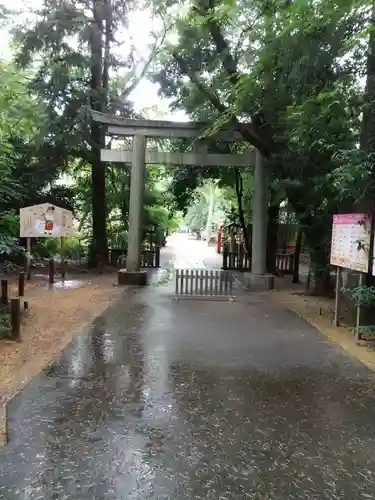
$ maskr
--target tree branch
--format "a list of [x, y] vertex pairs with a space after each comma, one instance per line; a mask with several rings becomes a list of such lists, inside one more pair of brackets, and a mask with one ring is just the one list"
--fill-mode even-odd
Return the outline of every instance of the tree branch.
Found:
[[[237, 86], [240, 80], [240, 74], [238, 71], [236, 59], [231, 54], [229, 45], [222, 33], [221, 27], [212, 15], [215, 7], [215, 0], [201, 0], [200, 3], [201, 9], [200, 13], [204, 15], [206, 19], [206, 24], [216, 47], [219, 56], [224, 70], [228, 74], [229, 80], [233, 87]], [[263, 144], [262, 148], [258, 148], [264, 156], [269, 157], [270, 153], [273, 148], [272, 134], [269, 129], [266, 132], [263, 128], [265, 124], [262, 110], [255, 115], [251, 116], [252, 124], [254, 133], [259, 141]], [[244, 135], [242, 136], [247, 140], [250, 140]], [[243, 133], [239, 128], [239, 132]]]
[[229, 123], [233, 125], [234, 129], [240, 132], [244, 139], [257, 148], [265, 157], [269, 157], [270, 151], [259, 137], [252, 123], [241, 123], [228, 107], [223, 104], [213, 90], [209, 89], [202, 81], [199, 77], [196, 72], [191, 71], [181, 56], [174, 51], [172, 55], [176, 61], [181, 71], [184, 75], [188, 76], [192, 83], [194, 83], [198, 90], [200, 92], [204, 95], [214, 108], [215, 108], [222, 114], [226, 114], [229, 118]]
[[234, 50], [234, 58], [236, 62], [236, 65], [238, 62], [238, 54], [240, 47], [244, 40], [244, 35], [253, 29], [254, 26], [261, 16], [260, 14], [254, 21], [253, 23], [242, 30], [239, 36], [236, 46]]
[[138, 85], [140, 81], [144, 78], [149, 68], [155, 57], [159, 52], [164, 42], [169, 29], [164, 23], [164, 31], [160, 39], [156, 41], [151, 51], [149, 58], [144, 63], [144, 65], [140, 74], [134, 78], [133, 82], [131, 83], [129, 87], [125, 89], [123, 93], [121, 94], [120, 99], [123, 100], [127, 98], [135, 89]]
[[201, 4], [203, 10], [202, 14], [204, 14], [206, 18], [206, 22], [220, 58], [224, 69], [227, 73], [230, 81], [233, 85], [237, 85], [240, 78], [240, 76], [237, 70], [237, 64], [230, 51], [229, 45], [223, 35], [220, 27], [216, 21], [213, 18], [210, 12], [214, 9], [215, 5], [214, 0], [202, 0]]

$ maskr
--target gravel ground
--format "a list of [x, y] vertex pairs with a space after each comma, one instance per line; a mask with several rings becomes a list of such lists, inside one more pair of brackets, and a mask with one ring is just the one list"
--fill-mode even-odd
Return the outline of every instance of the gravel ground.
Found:
[[[121, 289], [113, 286], [115, 274], [92, 277], [87, 276], [68, 280], [63, 284], [57, 281], [53, 289], [48, 289], [43, 280], [35, 280], [28, 284], [24, 298], [29, 302], [29, 310], [23, 320], [21, 336], [22, 340], [17, 343], [5, 340], [0, 340], [0, 403], [4, 404], [18, 392], [75, 337], [83, 326], [90, 323], [109, 303], [112, 299], [121, 293]], [[15, 288], [13, 284], [9, 293], [14, 296]]]

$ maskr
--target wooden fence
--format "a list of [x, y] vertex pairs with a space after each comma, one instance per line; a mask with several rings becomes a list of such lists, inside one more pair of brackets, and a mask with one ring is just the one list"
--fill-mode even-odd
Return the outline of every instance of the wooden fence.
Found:
[[222, 270], [235, 270], [250, 271], [251, 267], [251, 257], [245, 252], [231, 252], [224, 250], [223, 253], [223, 261]]
[[294, 253], [288, 253], [284, 254], [277, 254], [275, 255], [276, 261], [276, 270], [282, 275], [289, 275], [293, 274], [294, 266]]
[[[141, 268], [160, 268], [160, 247], [154, 247], [154, 249], [150, 250], [141, 249]], [[109, 249], [109, 261], [111, 266], [118, 267], [122, 265], [126, 265], [126, 256], [127, 252], [126, 249]]]
[[226, 271], [195, 269], [176, 269], [175, 294], [176, 298], [209, 298], [228, 299], [232, 296], [233, 288], [233, 277], [231, 272]]
[[[251, 271], [251, 256], [244, 252], [229, 252], [224, 250], [223, 255], [223, 259], [222, 270]], [[288, 275], [293, 274], [294, 264], [294, 253], [279, 253], [275, 255], [275, 267], [278, 274], [283, 275]]]
[[160, 249], [161, 248], [157, 247], [152, 250], [142, 250], [141, 253], [141, 267], [146, 268], [159, 268], [160, 266]]

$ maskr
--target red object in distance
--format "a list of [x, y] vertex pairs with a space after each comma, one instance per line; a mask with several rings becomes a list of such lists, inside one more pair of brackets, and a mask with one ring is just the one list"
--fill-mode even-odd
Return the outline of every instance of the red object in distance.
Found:
[[217, 253], [220, 254], [221, 252], [221, 244], [222, 230], [222, 226], [221, 223], [218, 227], [217, 245]]

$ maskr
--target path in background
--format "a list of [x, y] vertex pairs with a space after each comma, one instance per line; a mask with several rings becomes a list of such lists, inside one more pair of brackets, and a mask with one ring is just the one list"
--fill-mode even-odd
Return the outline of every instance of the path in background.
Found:
[[[204, 241], [196, 239], [186, 234], [176, 234], [169, 237], [167, 241], [167, 248], [169, 252], [175, 255], [174, 264], [174, 268], [187, 269], [193, 268], [200, 269], [211, 269], [218, 270], [222, 268], [223, 260], [222, 254], [218, 254], [216, 250], [216, 245], [209, 245]], [[308, 265], [304, 260], [300, 265], [300, 279], [301, 283], [305, 283], [307, 278], [308, 270]], [[278, 287], [284, 288], [291, 286], [292, 277], [288, 276], [281, 279], [276, 279]], [[162, 254], [167, 250], [162, 249]]]
[[216, 248], [212, 246], [208, 246], [206, 242], [194, 238], [186, 234], [176, 234], [169, 237], [167, 243], [168, 248], [172, 250], [175, 255], [174, 267], [181, 269], [207, 269], [220, 269], [222, 264], [222, 257], [216, 253]]

